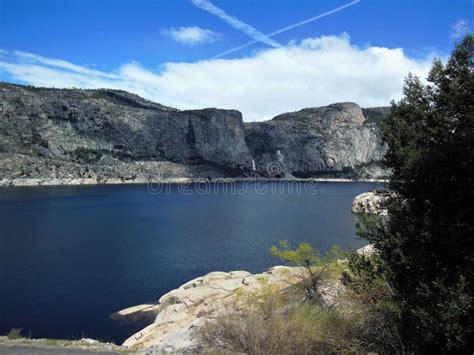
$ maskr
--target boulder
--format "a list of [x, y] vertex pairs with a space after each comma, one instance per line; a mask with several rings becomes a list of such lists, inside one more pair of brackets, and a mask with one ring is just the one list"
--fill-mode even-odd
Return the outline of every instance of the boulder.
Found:
[[388, 213], [384, 207], [384, 203], [390, 196], [390, 194], [386, 192], [376, 191], [369, 191], [356, 196], [352, 204], [352, 212], [357, 214], [364, 213], [383, 215], [385, 215]]

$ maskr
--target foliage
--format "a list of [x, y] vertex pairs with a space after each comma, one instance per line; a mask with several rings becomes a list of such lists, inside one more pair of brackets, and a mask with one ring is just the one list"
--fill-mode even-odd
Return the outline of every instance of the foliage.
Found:
[[266, 283], [258, 293], [239, 293], [234, 301], [226, 304], [223, 311], [213, 321], [206, 324], [201, 331], [203, 342], [211, 349], [210, 353], [233, 352], [251, 354], [295, 354], [384, 353], [402, 353], [403, 349], [397, 331], [398, 308], [392, 302], [392, 292], [386, 281], [383, 268], [378, 267], [379, 263], [376, 256], [364, 257], [356, 253], [350, 254], [348, 264], [338, 259], [342, 252], [336, 247], [323, 258], [308, 244], [304, 243], [295, 248], [291, 248], [288, 243], [282, 242], [280, 247], [272, 247], [273, 253], [291, 263], [302, 266], [310, 264], [313, 270], [332, 269], [334, 273], [332, 280], [342, 280], [346, 286], [345, 291], [335, 293], [333, 303], [303, 301], [300, 288], [292, 286], [279, 291]]
[[298, 266], [303, 267], [307, 270], [309, 278], [309, 284], [306, 286], [309, 298], [315, 301], [320, 301], [318, 294], [318, 286], [324, 279], [328, 277], [331, 270], [335, 266], [333, 262], [342, 258], [344, 254], [339, 246], [333, 246], [324, 256], [320, 256], [319, 251], [315, 250], [310, 243], [300, 243], [297, 248], [292, 248], [288, 241], [280, 241], [279, 247], [275, 246], [272, 246], [271, 251], [272, 255], [288, 263]]
[[382, 125], [384, 120], [386, 119], [390, 112], [390, 108], [388, 107], [375, 107], [371, 108], [362, 108], [362, 111], [365, 118], [366, 118], [365, 123], [374, 123], [379, 127], [383, 126]]
[[[393, 299], [399, 309], [399, 326], [401, 339], [408, 352], [433, 353], [457, 353], [472, 352], [474, 345], [474, 224], [472, 203], [474, 196], [474, 109], [474, 37], [468, 34], [456, 48], [446, 65], [436, 59], [428, 77], [429, 85], [424, 85], [419, 78], [409, 75], [405, 82], [404, 97], [400, 102], [393, 103], [390, 116], [383, 123], [383, 134], [389, 149], [385, 158], [385, 166], [393, 171], [389, 187], [396, 194], [387, 204], [388, 218], [379, 217], [377, 221], [366, 219], [361, 222], [360, 236], [374, 244], [379, 253], [380, 264], [393, 293]], [[355, 269], [364, 270], [368, 266], [354, 264]]]
[[341, 280], [345, 288], [344, 297], [352, 315], [353, 324], [357, 331], [356, 335], [359, 345], [366, 351], [384, 354], [389, 353], [404, 353], [404, 347], [399, 332], [400, 310], [393, 297], [393, 291], [387, 281], [385, 270], [378, 254], [368, 255], [361, 255], [357, 253], [353, 253], [348, 256], [348, 270], [343, 272]]
[[24, 338], [22, 334], [22, 329], [16, 328], [12, 328], [7, 335], [8, 339], [13, 340], [20, 339]]
[[231, 304], [217, 317], [215, 321], [206, 325], [201, 332], [202, 338], [207, 345], [217, 353], [222, 353], [222, 349], [232, 352], [251, 354], [311, 354], [318, 353], [331, 354], [338, 353], [343, 349], [359, 350], [357, 343], [352, 342], [353, 327], [350, 319], [343, 317], [333, 309], [310, 303], [294, 302], [295, 295], [282, 294], [268, 286], [261, 292], [242, 296], [236, 303]]

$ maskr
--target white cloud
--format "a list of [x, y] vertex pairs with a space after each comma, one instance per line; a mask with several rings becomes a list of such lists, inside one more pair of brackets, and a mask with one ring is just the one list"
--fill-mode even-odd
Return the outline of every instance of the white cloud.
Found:
[[38, 56], [14, 53], [0, 54], [0, 74], [5, 73], [15, 80], [38, 86], [99, 88], [104, 87], [126, 90], [163, 104], [184, 109], [209, 107], [232, 108], [242, 111], [246, 121], [269, 119], [280, 113], [344, 101], [353, 101], [365, 107], [371, 106], [388, 105], [390, 101], [401, 97], [403, 80], [409, 72], [425, 77], [431, 65], [432, 53], [423, 59], [409, 58], [401, 48], [370, 47], [362, 48], [351, 45], [348, 35], [307, 38], [299, 43], [285, 47], [262, 50], [251, 57], [239, 59], [218, 59], [187, 63], [168, 62], [159, 73], [147, 69], [135, 62], [130, 62], [111, 72], [101, 72], [59, 60], [52, 60]]
[[457, 21], [452, 25], [451, 30], [450, 36], [451, 40], [457, 40], [464, 36], [466, 33], [470, 31], [469, 23], [465, 20], [461, 19]]
[[221, 19], [228, 24], [234, 28], [244, 33], [255, 40], [277, 48], [282, 46], [282, 45], [259, 31], [252, 26], [231, 15], [230, 15], [223, 10], [216, 6], [209, 0], [191, 0], [192, 3], [197, 7]]
[[188, 45], [194, 45], [207, 43], [211, 43], [218, 39], [220, 35], [210, 30], [201, 28], [196, 26], [190, 27], [184, 27], [164, 29], [162, 32], [165, 35], [171, 38], [177, 42]]

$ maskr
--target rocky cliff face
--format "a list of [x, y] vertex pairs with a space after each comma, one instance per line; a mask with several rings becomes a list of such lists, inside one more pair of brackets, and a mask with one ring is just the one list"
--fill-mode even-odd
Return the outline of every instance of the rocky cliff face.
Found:
[[212, 109], [189, 111], [180, 111], [147, 101], [126, 92], [110, 90], [70, 90], [40, 89], [0, 83], [0, 157], [1, 161], [0, 178], [85, 178], [134, 180], [138, 177], [147, 179], [164, 173], [169, 177], [196, 177], [209, 175], [224, 176], [239, 174], [241, 166], [249, 166], [251, 158], [245, 140], [241, 114], [236, 111]]
[[[151, 102], [126, 92], [114, 90], [47, 89], [0, 83], [0, 184], [36, 182], [78, 183], [110, 183], [158, 181], [169, 178], [233, 177], [254, 174], [273, 177], [316, 176], [327, 173], [343, 173], [345, 177], [363, 167], [371, 178], [380, 174], [377, 164], [384, 153], [377, 124], [383, 117], [386, 109], [365, 109], [364, 113], [356, 104], [345, 103], [280, 115], [268, 122], [243, 124], [241, 114], [233, 110], [210, 109], [182, 111]], [[252, 158], [256, 161], [255, 171], [251, 172]]]
[[[245, 124], [245, 135], [250, 151], [256, 162], [257, 170], [263, 170], [275, 163], [279, 164], [284, 175], [291, 174], [297, 176], [317, 176], [338, 173], [343, 174], [358, 173], [364, 168], [371, 177], [383, 174], [375, 169], [384, 155], [385, 149], [381, 139], [380, 130], [376, 122], [368, 122], [364, 116], [362, 109], [354, 103], [339, 103], [325, 107], [305, 109], [297, 112], [280, 115], [267, 122], [249, 123]], [[367, 111], [373, 113], [374, 108]]]

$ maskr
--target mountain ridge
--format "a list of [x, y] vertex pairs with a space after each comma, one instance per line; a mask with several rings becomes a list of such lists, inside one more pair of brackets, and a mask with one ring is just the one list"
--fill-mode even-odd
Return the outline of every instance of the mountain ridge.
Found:
[[[146, 182], [169, 178], [221, 178], [254, 176], [279, 178], [318, 171], [332, 173], [349, 169], [352, 174], [355, 166], [377, 162], [384, 152], [377, 124], [373, 122], [367, 123], [361, 108], [353, 103], [339, 103], [317, 108], [308, 108], [292, 113], [286, 113], [264, 122], [243, 122], [241, 112], [211, 108], [196, 110], [181, 110], [155, 103], [125, 91], [106, 89], [64, 89], [40, 88], [0, 82], [0, 181], [33, 179], [56, 180], [87, 179], [95, 183]], [[275, 173], [267, 168], [273, 163], [280, 165]], [[261, 147], [265, 147], [266, 154], [260, 154]], [[255, 139], [267, 135], [267, 140]], [[256, 170], [251, 169], [254, 161]], [[342, 154], [335, 154], [337, 148]]]

